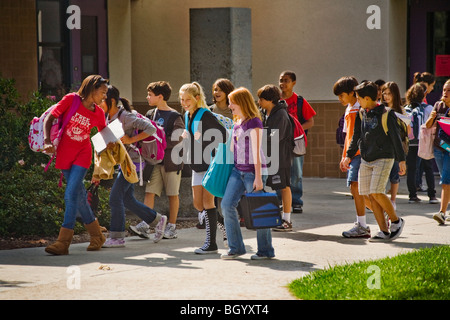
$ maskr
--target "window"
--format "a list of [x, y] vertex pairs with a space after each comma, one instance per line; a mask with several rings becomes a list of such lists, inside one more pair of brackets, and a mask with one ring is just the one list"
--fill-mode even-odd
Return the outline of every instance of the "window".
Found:
[[62, 97], [67, 91], [66, 87], [68, 68], [67, 64], [68, 60], [68, 49], [65, 40], [65, 28], [63, 10], [65, 1], [45, 0], [37, 0], [37, 7], [38, 56], [39, 89], [43, 94], [55, 96], [58, 98]]

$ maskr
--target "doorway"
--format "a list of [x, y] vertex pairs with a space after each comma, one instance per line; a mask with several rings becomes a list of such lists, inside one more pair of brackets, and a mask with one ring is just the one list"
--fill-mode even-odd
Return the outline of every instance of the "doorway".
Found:
[[408, 85], [410, 86], [413, 82], [413, 77], [415, 72], [430, 72], [436, 76], [436, 83], [433, 91], [427, 97], [428, 103], [432, 105], [440, 99], [444, 82], [450, 78], [450, 1], [438, 0], [410, 0], [409, 31], [409, 60]]
[[72, 88], [77, 89], [85, 77], [92, 74], [98, 74], [105, 78], [108, 78], [108, 72], [107, 19], [106, 0], [98, 0], [94, 1], [86, 0], [72, 0], [70, 4], [79, 6], [81, 13], [81, 29], [75, 29], [71, 31], [72, 75]]

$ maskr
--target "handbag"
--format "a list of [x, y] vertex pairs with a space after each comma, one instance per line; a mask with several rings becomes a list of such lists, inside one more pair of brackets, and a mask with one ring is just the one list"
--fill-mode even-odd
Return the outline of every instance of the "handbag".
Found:
[[431, 128], [427, 128], [425, 124], [423, 124], [420, 128], [419, 139], [418, 152], [418, 156], [423, 159], [427, 160], [435, 158], [434, 157], [434, 153], [433, 149], [434, 141], [436, 133], [436, 126], [433, 125]]
[[251, 230], [268, 228], [272, 228], [281, 225], [282, 221], [280, 209], [280, 203], [276, 194], [276, 193], [263, 192], [247, 193], [242, 196], [240, 200], [237, 208], [239, 215], [243, 217], [246, 228]]
[[210, 164], [203, 178], [202, 182], [202, 186], [209, 192], [216, 197], [223, 198], [230, 175], [234, 166], [234, 159], [233, 154], [230, 149], [231, 142], [232, 138], [229, 138], [226, 143], [220, 143], [217, 148], [215, 155]]
[[98, 186], [97, 184], [92, 183], [87, 190], [87, 199], [90, 206], [94, 214], [95, 213], [97, 212], [99, 203]]

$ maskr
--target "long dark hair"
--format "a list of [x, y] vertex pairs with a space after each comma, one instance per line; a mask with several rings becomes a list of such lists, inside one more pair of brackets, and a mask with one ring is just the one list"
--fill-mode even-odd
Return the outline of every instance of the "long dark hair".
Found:
[[[381, 89], [383, 93], [386, 89], [389, 89], [391, 93], [393, 101], [393, 109], [397, 112], [402, 114], [403, 112], [401, 105], [402, 105], [401, 100], [400, 91], [398, 86], [395, 82], [389, 81], [384, 84]], [[384, 103], [384, 99], [382, 95], [382, 100]]]
[[115, 87], [111, 85], [108, 85], [107, 97], [105, 101], [108, 107], [108, 113], [112, 106], [112, 99], [114, 99], [118, 105], [119, 101], [122, 102], [123, 106], [126, 111], [131, 112], [132, 110], [130, 102], [126, 98], [122, 98], [121, 99], [119, 90]]

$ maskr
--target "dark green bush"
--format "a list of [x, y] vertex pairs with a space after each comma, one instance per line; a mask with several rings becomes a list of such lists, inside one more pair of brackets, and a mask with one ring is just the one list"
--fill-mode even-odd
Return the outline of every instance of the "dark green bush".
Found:
[[[0, 144], [1, 148], [0, 157], [0, 236], [22, 236], [26, 235], [47, 236], [57, 235], [64, 219], [64, 196], [65, 184], [62, 188], [58, 187], [61, 171], [56, 169], [52, 165], [46, 173], [42, 165], [46, 165], [50, 158], [44, 154], [34, 152], [29, 148], [28, 141], [29, 126], [33, 116], [39, 116], [55, 102], [44, 97], [38, 92], [34, 93], [29, 101], [21, 104], [13, 79], [5, 79], [0, 76]], [[98, 214], [98, 219], [101, 225], [108, 227], [110, 222], [109, 191], [100, 186], [99, 190], [100, 200]], [[85, 228], [78, 222], [74, 233], [79, 233]], [[92, 167], [87, 174], [85, 178], [90, 179], [92, 172]]]
[[[64, 200], [65, 182], [62, 187], [58, 186], [61, 171], [56, 169], [52, 165], [46, 173], [42, 166], [33, 166], [27, 167], [17, 164], [9, 171], [0, 172], [0, 212], [0, 236], [10, 236], [15, 237], [27, 235], [46, 236], [53, 236], [57, 235], [63, 222], [65, 205]], [[99, 205], [97, 216], [100, 224], [109, 228], [110, 219], [109, 198], [109, 190], [100, 186], [99, 191]], [[85, 230], [81, 223], [77, 222], [75, 229], [75, 233], [79, 233]], [[86, 188], [90, 185], [86, 180]]]
[[15, 87], [15, 81], [12, 79], [5, 79], [0, 76], [0, 144], [2, 152], [0, 152], [0, 171], [10, 170], [19, 160], [24, 160], [26, 166], [30, 166], [48, 161], [48, 157], [40, 153], [33, 152], [29, 147], [28, 142], [28, 137], [30, 122], [34, 116], [39, 116], [49, 107], [55, 102], [44, 97], [40, 93], [35, 92], [27, 103], [20, 103], [19, 99], [19, 95]]

